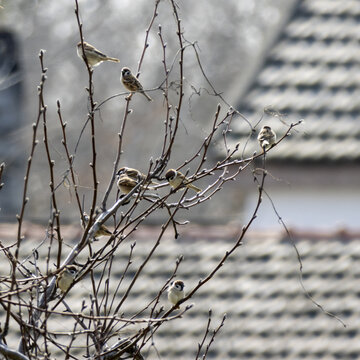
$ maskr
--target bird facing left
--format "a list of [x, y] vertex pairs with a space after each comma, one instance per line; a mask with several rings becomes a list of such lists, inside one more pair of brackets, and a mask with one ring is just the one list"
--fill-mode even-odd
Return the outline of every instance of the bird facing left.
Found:
[[81, 42], [80, 41], [77, 45], [77, 53], [79, 57], [85, 61], [84, 56], [84, 54], [90, 67], [95, 67], [99, 65], [103, 62], [105, 61], [120, 62], [120, 60], [116, 58], [110, 57], [106, 55], [100, 51], [90, 44], [84, 41], [83, 43], [84, 45], [84, 52], [83, 51]]
[[[136, 169], [127, 167], [122, 167], [118, 170], [117, 175], [118, 177], [122, 176], [126, 176], [136, 181], [140, 180], [141, 181], [145, 181], [147, 178], [147, 176], [143, 173]], [[158, 184], [158, 183], [152, 180], [150, 180], [149, 183], [154, 185]]]
[[189, 179], [183, 174], [179, 171], [177, 171], [173, 169], [168, 169], [165, 175], [165, 177], [173, 189], [176, 189], [187, 186], [186, 187], [195, 191], [196, 192], [201, 192], [202, 190], [191, 183]]
[[125, 88], [131, 92], [138, 92], [140, 93], [146, 97], [148, 101], [152, 101], [153, 99], [149, 96], [147, 95], [143, 89], [143, 87], [139, 80], [134, 76], [129, 68], [125, 67], [121, 69], [121, 81]]

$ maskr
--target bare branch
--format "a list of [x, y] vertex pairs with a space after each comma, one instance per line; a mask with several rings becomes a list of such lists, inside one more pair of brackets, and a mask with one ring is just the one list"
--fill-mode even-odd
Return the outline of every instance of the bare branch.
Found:
[[0, 336], [0, 353], [10, 359], [15, 360], [28, 360], [30, 359], [26, 356], [15, 350], [10, 349], [9, 347], [2, 342], [2, 338]]

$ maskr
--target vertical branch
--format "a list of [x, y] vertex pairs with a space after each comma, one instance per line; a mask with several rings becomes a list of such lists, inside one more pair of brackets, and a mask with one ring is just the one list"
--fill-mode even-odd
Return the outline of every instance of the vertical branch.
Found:
[[[93, 296], [90, 296], [91, 300], [91, 312], [93, 316], [100, 316], [99, 295], [98, 290], [96, 287], [94, 272], [94, 271], [93, 267], [90, 271], [90, 277]], [[98, 320], [93, 319], [93, 322], [95, 331], [94, 336], [96, 339], [99, 339], [98, 328]], [[100, 340], [97, 340], [94, 344], [98, 352], [100, 352], [101, 345], [99, 341]]]
[[[250, 219], [246, 225], [242, 229], [241, 233], [233, 246], [230, 250], [226, 251], [222, 258], [214, 268], [205, 278], [200, 280], [196, 286], [181, 300], [178, 303], [178, 305], [186, 301], [190, 298], [204, 285], [214, 277], [214, 276], [224, 264], [234, 251], [235, 252], [242, 244], [242, 240], [253, 222], [256, 219], [259, 208], [262, 201], [262, 196], [265, 182], [266, 172], [262, 172], [262, 178], [258, 187], [258, 200], [252, 215]], [[171, 308], [162, 315], [160, 319], [166, 319], [172, 312], [175, 308]], [[152, 335], [160, 328], [161, 322], [154, 325], [152, 331]], [[143, 330], [143, 337], [148, 333], [150, 329], [148, 328]]]
[[[93, 70], [89, 64], [87, 58], [84, 54], [84, 60], [88, 71], [88, 88], [86, 88], [89, 96], [90, 109], [88, 115], [88, 119], [91, 125], [91, 135], [92, 157], [92, 162], [89, 164], [92, 169], [93, 185], [93, 194], [90, 213], [89, 215], [91, 219], [94, 213], [96, 205], [98, 188], [98, 184], [96, 168], [96, 159], [97, 155], [96, 151], [95, 132], [95, 110], [96, 104], [94, 100]], [[82, 48], [82, 51], [85, 55], [84, 46], [84, 41], [82, 29], [82, 24], [80, 20], [79, 11], [78, 0], [75, 0], [75, 12], [79, 31], [81, 44]]]
[[[122, 123], [121, 128], [119, 134], [119, 139], [117, 155], [114, 164], [111, 178], [108, 186], [106, 190], [103, 198], [101, 207], [104, 212], [106, 209], [106, 204], [111, 191], [115, 181], [116, 173], [121, 156], [122, 150], [122, 145], [125, 128], [127, 116], [132, 112], [129, 108], [131, 98], [129, 96], [126, 100], [126, 106]], [[138, 63], [137, 73], [137, 77], [139, 76], [141, 67], [145, 56], [146, 51], [149, 46], [148, 41], [149, 34], [158, 13], [157, 11], [160, 0], [156, 0], [152, 18], [151, 19], [148, 27], [146, 31], [146, 35], [145, 37], [143, 50]]]
[[198, 349], [195, 360], [197, 360], [199, 359], [201, 350], [210, 331], [211, 318], [212, 314], [212, 310], [210, 309], [209, 311], [208, 320], [205, 332], [201, 342], [198, 345]]
[[140, 71], [145, 54], [146, 51], [149, 46], [148, 39], [150, 31], [155, 19], [156, 18], [158, 14], [157, 9], [160, 2], [160, 0], [156, 0], [152, 18], [151, 17], [150, 23], [147, 29], [146, 30], [146, 35], [145, 37], [143, 50], [138, 64], [137, 73], [137, 78], [139, 75]]
[[83, 214], [80, 198], [78, 191], [78, 186], [77, 184], [73, 166], [74, 159], [73, 155], [70, 155], [70, 154], [67, 143], [66, 129], [65, 129], [67, 124], [63, 121], [61, 111], [61, 107], [59, 99], [57, 102], [57, 111], [60, 123], [61, 123], [62, 133], [63, 136], [62, 143], [65, 149], [66, 154], [68, 163], [69, 165], [69, 169], [71, 176], [72, 183], [74, 187], [75, 196], [77, 201], [78, 208], [81, 215], [80, 215], [82, 218]]
[[101, 207], [104, 212], [106, 209], [106, 204], [111, 191], [115, 181], [116, 174], [120, 160], [122, 152], [122, 145], [125, 129], [126, 122], [128, 117], [131, 112], [129, 108], [130, 100], [130, 98], [126, 98], [126, 105], [124, 113], [123, 120], [121, 126], [120, 133], [118, 134], [119, 138], [118, 148], [117, 153], [116, 159], [114, 163], [112, 174], [109, 184], [105, 192], [105, 194], [103, 198]]
[[[176, 209], [173, 213], [168, 219], [165, 224], [162, 225], [161, 231], [158, 237], [156, 242], [143, 262], [139, 267], [134, 276], [132, 280], [119, 303], [116, 307], [114, 313], [118, 313], [123, 303], [124, 303], [132, 289], [135, 283], [148, 262], [149, 262], [151, 258], [160, 244], [163, 236], [166, 230], [172, 221], [177, 209], [180, 207], [180, 200], [178, 206]], [[112, 325], [113, 321], [110, 321], [104, 333], [108, 335]], [[183, 193], [182, 197], [183, 199], [184, 195]]]
[[[202, 157], [197, 169], [196, 169], [195, 173], [197, 173], [199, 171], [206, 160], [206, 157], [208, 149], [212, 141], [214, 135], [218, 127], [217, 121], [218, 121], [219, 116], [221, 108], [221, 106], [222, 105], [218, 104], [213, 123], [212, 129], [210, 133], [205, 139], [203, 146], [204, 149]], [[226, 116], [227, 119], [229, 112]], [[200, 152], [201, 151], [197, 152], [200, 153]]]
[[[38, 113], [36, 121], [32, 126], [33, 130], [32, 142], [31, 146], [30, 155], [28, 159], [26, 171], [24, 179], [24, 186], [23, 190], [22, 203], [20, 213], [16, 215], [18, 222], [17, 237], [15, 253], [14, 257], [8, 257], [11, 262], [11, 283], [9, 291], [10, 294], [12, 293], [16, 285], [16, 268], [18, 260], [21, 241], [23, 240], [22, 231], [22, 226], [24, 218], [25, 210], [26, 205], [29, 200], [27, 196], [29, 177], [33, 158], [35, 151], [36, 146], [38, 143], [37, 136], [37, 132], [41, 116], [42, 109], [40, 103], [39, 104]], [[11, 309], [11, 295], [8, 296], [8, 305], [5, 323], [4, 325], [3, 336], [6, 336], [8, 332]], [[38, 89], [39, 97], [43, 90], [44, 84], [46, 80], [46, 73], [47, 69], [43, 69], [41, 76], [41, 80]], [[39, 58], [42, 59], [44, 51], [40, 49]]]
[[182, 35], [181, 24], [181, 20], [179, 17], [177, 10], [176, 5], [174, 0], [170, 0], [171, 2], [177, 26], [177, 30], [176, 34], [177, 34], [180, 47], [180, 51], [179, 70], [180, 74], [179, 89], [179, 97], [177, 106], [175, 107], [176, 113], [174, 129], [170, 139], [168, 147], [165, 153], [162, 157], [162, 164], [166, 163], [170, 157], [171, 151], [177, 132], [180, 119], [180, 114], [184, 95], [183, 91], [184, 69], [183, 65], [185, 48], [184, 48]]
[[166, 57], [166, 44], [164, 41], [162, 34], [162, 28], [160, 24], [158, 34], [161, 43], [163, 54], [163, 58], [162, 62], [164, 67], [165, 77], [165, 88], [163, 92], [164, 98], [165, 96], [166, 108], [166, 118], [164, 122], [165, 130], [163, 142], [162, 155], [163, 158], [166, 147], [168, 135], [169, 127], [169, 121], [171, 105], [169, 103], [168, 93], [169, 87], [169, 80], [168, 82], [169, 74], [169, 70], [167, 66]]
[[[43, 119], [44, 142], [48, 163], [50, 175], [50, 186], [52, 206], [52, 217], [50, 221], [51, 231], [50, 229], [51, 238], [53, 238], [54, 227], [53, 220], [55, 217], [56, 225], [55, 230], [57, 234], [58, 247], [57, 256], [57, 267], [60, 267], [61, 258], [62, 250], [62, 244], [63, 240], [61, 236], [60, 227], [60, 212], [57, 206], [54, 183], [55, 183], [53, 170], [55, 163], [51, 158], [49, 146], [48, 141], [47, 122], [46, 115], [47, 107], [45, 104], [43, 90], [39, 94], [39, 106], [41, 110], [42, 119]], [[45, 70], [43, 60], [43, 56], [40, 56], [40, 60], [42, 73], [45, 73]]]
[[5, 164], [3, 161], [0, 165], [0, 191], [2, 187], [3, 187], [4, 183], [1, 183], [1, 180], [3, 172], [5, 168]]
[[214, 341], [216, 336], [220, 330], [223, 326], [225, 322], [226, 318], [226, 313], [223, 317], [221, 322], [219, 326], [214, 330], [213, 330], [211, 338], [207, 346], [206, 347], [205, 352], [202, 358], [204, 360], [206, 359], [208, 353], [210, 348]]
[[[166, 77], [163, 94], [166, 105], [164, 109], [165, 129], [160, 159], [156, 160], [155, 169], [151, 159], [148, 170], [148, 179], [141, 179], [130, 193], [119, 199], [106, 210], [107, 202], [115, 182], [116, 173], [122, 154], [126, 124], [131, 112], [130, 106], [131, 96], [127, 98], [120, 128], [117, 153], [110, 181], [101, 204], [103, 212], [94, 216], [98, 193], [98, 175], [96, 169], [97, 163], [95, 117], [96, 105], [94, 98], [93, 69], [84, 55], [84, 61], [88, 72], [87, 94], [89, 102], [87, 120], [91, 125], [91, 171], [93, 187], [89, 222], [61, 265], [62, 240], [60, 232], [60, 219], [55, 195], [54, 178], [54, 163], [51, 158], [47, 122], [47, 114], [43, 91], [46, 78], [46, 69], [43, 64], [43, 51], [39, 52], [42, 75], [39, 90], [39, 106], [37, 122], [33, 126], [33, 140], [24, 183], [23, 203], [18, 220], [18, 232], [14, 258], [10, 251], [4, 252], [12, 264], [11, 280], [5, 284], [10, 293], [1, 296], [0, 304], [6, 311], [5, 331], [0, 334], [0, 352], [12, 359], [27, 359], [24, 353], [31, 358], [49, 357], [53, 346], [64, 353], [66, 359], [75, 359], [75, 352], [82, 351], [75, 347], [82, 336], [85, 357], [101, 360], [120, 358], [122, 353], [129, 352], [134, 359], [142, 359], [140, 351], [153, 337], [163, 323], [180, 318], [191, 306], [187, 306], [175, 316], [169, 316], [174, 310], [174, 306], [166, 311], [159, 301], [172, 278], [176, 275], [182, 258], [178, 259], [171, 277], [158, 287], [157, 296], [138, 309], [127, 319], [118, 314], [142, 278], [142, 273], [154, 258], [155, 254], [163, 243], [165, 232], [172, 223], [177, 238], [177, 226], [188, 223], [176, 221], [175, 216], [180, 211], [187, 210], [210, 199], [225, 184], [256, 159], [256, 155], [246, 160], [231, 160], [232, 155], [238, 150], [231, 151], [227, 144], [226, 136], [229, 131], [234, 110], [230, 108], [224, 118], [220, 119], [221, 105], [217, 106], [211, 129], [196, 153], [179, 168], [198, 158], [200, 163], [190, 181], [214, 175], [214, 171], [223, 171], [219, 177], [202, 192], [190, 199], [188, 189], [181, 193], [176, 193], [178, 189], [170, 189], [166, 195], [149, 194], [149, 179], [162, 171], [170, 159], [173, 146], [178, 133], [181, 110], [184, 105], [184, 59], [186, 44], [175, 0], [169, 0], [176, 24], [177, 51], [174, 61], [179, 60], [179, 92], [175, 98], [176, 106], [174, 112], [169, 98], [169, 76], [173, 66], [168, 67], [165, 38], [160, 25], [158, 34], [163, 52], [163, 65]], [[27, 260], [36, 270], [26, 272], [27, 279], [20, 279], [21, 267], [18, 262], [25, 205], [28, 200], [26, 196], [31, 163], [37, 141], [36, 137], [40, 119], [43, 120], [45, 146], [50, 175], [51, 204], [54, 211], [51, 226], [51, 237], [45, 261], [37, 262], [37, 249], [33, 262]], [[129, 271], [135, 245], [131, 245], [128, 262], [117, 284], [113, 283], [112, 274], [119, 251], [125, 251], [120, 246], [150, 215], [166, 209], [168, 215], [150, 249], [131, 275]], [[56, 277], [64, 267], [72, 262], [89, 244], [89, 256], [70, 286], [75, 286], [88, 274], [91, 284], [89, 299], [83, 301], [81, 312], [71, 314], [71, 308], [65, 306], [69, 314], [54, 310], [65, 300], [66, 292], [52, 307], [50, 302], [56, 299], [55, 283]], [[266, 174], [264, 153], [264, 170], [259, 178], [258, 200], [251, 218], [217, 262], [180, 303], [187, 301], [203, 286], [210, 282], [233, 253], [242, 245], [242, 241], [258, 212], [263, 194]], [[69, 166], [64, 179], [69, 176], [73, 185], [78, 208], [82, 217], [82, 209], [73, 157], [69, 151], [66, 135], [66, 123], [62, 118], [59, 100], [57, 110], [62, 130], [62, 140]], [[210, 169], [203, 169], [210, 148], [214, 142], [215, 133], [225, 125], [223, 133], [226, 155]], [[195, 359], [205, 359], [211, 345], [225, 320], [211, 333], [211, 313]], [[91, 249], [90, 240], [110, 216], [114, 216], [115, 230], [109, 240]], [[15, 354], [8, 352], [5, 337], [8, 331], [10, 319], [18, 324], [21, 336], [19, 351]], [[55, 314], [62, 316], [72, 315], [75, 323], [65, 335], [52, 329], [49, 319], [54, 320]], [[158, 12], [159, 0], [155, 0], [154, 12], [146, 32], [145, 41], [138, 65], [138, 77], [149, 45], [148, 40]], [[127, 338], [118, 340], [119, 353], [115, 353], [110, 341], [116, 335], [121, 335], [137, 322], [144, 323], [143, 328]], [[53, 273], [49, 269], [52, 261], [53, 236], [56, 231], [58, 240], [57, 268]], [[75, 0], [75, 10], [81, 45], [84, 54], [83, 25], [80, 20], [79, 0]], [[193, 46], [201, 71], [213, 90], [215, 96], [222, 98], [214, 89], [204, 73], [194, 42]], [[235, 174], [226, 176], [227, 166], [243, 164]], [[118, 219], [116, 215], [120, 207], [131, 200], [131, 204]], [[129, 285], [124, 287], [125, 276], [132, 276]], [[70, 341], [65, 345], [61, 343], [63, 336], [69, 336]], [[150, 313], [148, 319], [139, 319], [139, 314]], [[40, 271], [46, 261], [46, 276]], [[32, 290], [32, 294], [23, 296], [26, 289]], [[0, 181], [4, 166], [0, 164]], [[139, 210], [140, 201], [146, 210]], [[179, 196], [171, 203], [174, 193]], [[36, 293], [30, 288], [37, 286]], [[23, 314], [27, 308], [27, 319]], [[156, 184], [163, 188], [166, 184]], [[28, 288], [24, 285], [31, 282]], [[4, 248], [0, 241], [0, 249]]]
[[99, 305], [100, 309], [103, 309], [103, 312], [105, 316], [109, 313], [108, 308], [108, 303], [111, 292], [110, 290], [111, 274], [114, 257], [115, 256], [110, 256], [106, 261], [105, 265], [101, 273], [100, 279], [99, 279], [97, 288], [97, 292], [99, 292], [100, 286], [103, 282], [104, 284], [104, 291]]

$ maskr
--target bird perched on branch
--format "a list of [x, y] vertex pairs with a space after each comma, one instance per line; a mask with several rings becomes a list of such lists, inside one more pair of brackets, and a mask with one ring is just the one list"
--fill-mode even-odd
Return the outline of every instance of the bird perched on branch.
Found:
[[130, 193], [133, 188], [138, 184], [138, 181], [131, 178], [125, 175], [119, 175], [118, 173], [117, 186], [118, 188], [122, 193], [126, 194]]
[[140, 352], [139, 348], [133, 340], [132, 342], [129, 338], [121, 339], [121, 337], [118, 341], [107, 350], [107, 355], [109, 359], [118, 360], [126, 359], [139, 360], [144, 360], [144, 358]]
[[119, 63], [120, 61], [119, 59], [111, 57], [109, 57], [98, 50], [93, 46], [84, 41], [83, 43], [84, 45], [84, 54], [82, 47], [81, 43], [80, 41], [77, 45], [77, 55], [85, 61], [84, 55], [85, 52], [85, 56], [89, 65], [89, 66], [94, 67], [98, 66], [100, 64], [104, 61], [110, 61]]
[[172, 304], [178, 306], [175, 306], [175, 309], [180, 309], [180, 307], [177, 303], [185, 297], [185, 294], [184, 289], [185, 285], [183, 281], [181, 280], [177, 280], [175, 281], [170, 283], [170, 286], [167, 291], [168, 291], [168, 299]]
[[264, 126], [259, 133], [257, 138], [261, 147], [264, 151], [270, 149], [276, 141], [276, 135], [274, 131], [272, 130], [270, 126]]
[[[117, 174], [117, 186], [118, 188], [122, 193], [127, 194], [136, 186], [137, 186], [139, 182], [144, 182], [146, 178], [146, 176], [140, 172], [138, 170], [124, 167], [123, 167], [118, 170]], [[147, 185], [141, 185], [139, 191], [142, 189], [149, 190], [153, 190], [154, 188]], [[154, 184], [156, 183], [152, 182], [150, 182]]]
[[185, 186], [190, 189], [194, 190], [196, 192], [201, 192], [202, 190], [191, 183], [189, 179], [184, 176], [180, 171], [177, 171], [173, 169], [170, 169], [166, 172], [165, 177], [171, 186], [172, 188], [176, 189], [180, 187]]
[[72, 284], [75, 279], [77, 272], [77, 267], [73, 265], [67, 265], [57, 276], [56, 283], [56, 287], [60, 289], [62, 293], [66, 293]]
[[[95, 239], [100, 237], [103, 236], [111, 236], [112, 234], [112, 233], [103, 223], [99, 228], [94, 235], [94, 237]], [[89, 215], [85, 212], [84, 211], [83, 215], [85, 223], [84, 226], [85, 224], [84, 228], [87, 226], [90, 219]]]
[[[118, 176], [122, 176], [124, 175], [134, 180], [138, 181], [139, 179], [145, 181], [147, 177], [147, 176], [139, 171], [139, 170], [127, 167], [123, 167], [119, 169], [117, 173]], [[153, 184], [158, 184], [158, 183], [152, 180], [150, 180], [150, 183]]]
[[121, 69], [121, 81], [125, 88], [131, 92], [138, 92], [144, 95], [148, 100], [148, 101], [152, 101], [152, 98], [149, 96], [144, 92], [143, 87], [138, 79], [134, 76], [129, 68], [125, 67]]

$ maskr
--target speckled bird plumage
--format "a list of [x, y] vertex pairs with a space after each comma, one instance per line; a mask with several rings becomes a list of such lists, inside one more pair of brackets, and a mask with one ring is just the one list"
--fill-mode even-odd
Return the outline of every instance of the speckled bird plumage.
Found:
[[194, 190], [196, 192], [201, 192], [202, 190], [191, 183], [189, 179], [184, 176], [180, 171], [177, 171], [173, 169], [170, 169], [166, 172], [165, 177], [169, 183], [172, 187], [172, 188], [176, 189], [180, 187], [185, 186], [190, 189]]
[[271, 148], [276, 141], [276, 135], [274, 131], [272, 130], [270, 126], [264, 126], [259, 133], [257, 138], [262, 149], [267, 150]]
[[120, 191], [124, 194], [127, 194], [133, 190], [133, 189], [138, 183], [137, 181], [125, 175], [119, 175], [117, 181], [117, 186]]
[[152, 98], [145, 93], [143, 89], [143, 87], [138, 79], [132, 74], [130, 69], [126, 67], [123, 67], [121, 71], [121, 80], [125, 88], [131, 92], [138, 92], [144, 95], [148, 100], [148, 101], [152, 101]]
[[73, 265], [67, 265], [57, 276], [56, 283], [56, 287], [59, 288], [62, 293], [66, 293], [72, 284], [76, 276], [77, 272], [77, 267]]
[[[112, 234], [112, 233], [103, 223], [96, 232], [94, 236], [96, 238], [98, 238], [102, 236], [111, 236]], [[85, 212], [84, 211], [83, 215], [85, 223], [85, 225], [86, 227], [89, 221], [89, 215]]]
[[[125, 167], [123, 167], [119, 169], [117, 173], [118, 176], [127, 176], [132, 179], [137, 181], [140, 179], [141, 181], [145, 181], [147, 177], [147, 176], [138, 170], [133, 168]], [[157, 184], [157, 183], [151, 180], [150, 183], [153, 184]]]

